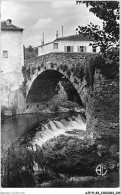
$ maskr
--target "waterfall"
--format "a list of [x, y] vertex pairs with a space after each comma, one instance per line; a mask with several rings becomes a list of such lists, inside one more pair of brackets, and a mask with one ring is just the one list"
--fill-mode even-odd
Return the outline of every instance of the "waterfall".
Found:
[[86, 131], [86, 125], [84, 120], [81, 115], [77, 115], [79, 116], [74, 116], [70, 117], [67, 119], [62, 119], [58, 121], [59, 120], [47, 120], [49, 121], [45, 124], [41, 124], [39, 127], [41, 127], [41, 129], [39, 132], [39, 128], [34, 137], [32, 141], [33, 146], [37, 145], [41, 147], [46, 141], [54, 137], [56, 137], [60, 135], [71, 136], [69, 135], [76, 136], [76, 133], [79, 138], [79, 133], [83, 131]]

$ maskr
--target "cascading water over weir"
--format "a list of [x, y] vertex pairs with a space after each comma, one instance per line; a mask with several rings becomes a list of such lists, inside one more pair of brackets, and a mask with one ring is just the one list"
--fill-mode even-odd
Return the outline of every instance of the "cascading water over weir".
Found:
[[41, 122], [37, 128], [36, 127], [36, 132], [34, 137], [31, 141], [31, 142], [33, 145], [33, 146], [37, 145], [41, 147], [46, 141], [54, 137], [56, 137], [60, 135], [71, 136], [77, 136], [79, 138], [83, 138], [82, 134], [81, 133], [85, 131], [86, 131], [86, 124], [84, 118], [80, 115], [76, 115], [78, 116], [74, 116], [66, 118], [66, 119], [64, 118], [60, 120], [48, 120], [47, 123], [43, 124]]

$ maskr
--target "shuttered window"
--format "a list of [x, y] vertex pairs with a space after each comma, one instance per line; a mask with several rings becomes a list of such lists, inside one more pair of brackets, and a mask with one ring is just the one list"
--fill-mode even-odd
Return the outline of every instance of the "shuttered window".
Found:
[[64, 52], [73, 52], [73, 46], [64, 46]]
[[86, 52], [86, 46], [77, 46], [77, 51], [80, 52]]
[[80, 52], [84, 52], [84, 46], [80, 46]]

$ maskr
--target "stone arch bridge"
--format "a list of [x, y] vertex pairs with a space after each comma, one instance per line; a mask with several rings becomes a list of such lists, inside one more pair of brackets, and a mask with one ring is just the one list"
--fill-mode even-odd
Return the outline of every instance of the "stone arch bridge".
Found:
[[80, 105], [85, 105], [85, 99], [86, 95], [85, 90], [85, 82], [83, 78], [84, 76], [84, 71], [81, 67], [86, 57], [90, 56], [95, 54], [87, 53], [50, 53], [35, 58], [29, 59], [25, 61], [25, 65], [23, 69], [23, 73], [26, 81], [26, 98], [28, 103], [35, 103], [39, 101], [40, 98], [42, 102], [42, 95], [45, 100], [46, 98], [47, 97], [43, 94], [48, 91], [49, 94], [49, 90], [50, 88], [52, 94], [52, 87], [56, 86], [59, 81], [59, 80], [64, 81], [65, 79], [68, 80], [68, 83], [73, 86], [73, 90], [76, 95], [77, 100]]
[[[100, 72], [100, 70], [95, 70], [94, 76], [94, 80], [93, 89], [90, 91], [88, 87], [86, 87], [86, 82], [84, 78], [84, 72], [82, 66], [84, 63], [85, 58], [96, 54], [88, 53], [50, 53], [45, 55], [34, 58], [29, 59], [25, 61], [23, 69], [24, 81], [23, 87], [26, 98], [27, 103], [32, 102], [36, 103], [38, 100], [38, 96], [40, 99], [40, 94], [46, 99], [46, 96], [43, 96], [44, 93], [47, 92], [49, 93], [49, 86], [52, 93], [52, 88], [57, 84], [59, 80], [66, 78], [73, 86], [76, 91], [75, 92], [80, 99], [81, 100], [80, 104], [84, 105], [86, 109], [86, 116], [87, 130], [90, 129], [95, 131], [95, 129], [101, 131], [106, 131], [114, 129], [119, 129], [119, 113], [117, 112], [119, 109], [119, 81], [115, 79], [106, 79]], [[52, 81], [54, 82], [49, 82]]]

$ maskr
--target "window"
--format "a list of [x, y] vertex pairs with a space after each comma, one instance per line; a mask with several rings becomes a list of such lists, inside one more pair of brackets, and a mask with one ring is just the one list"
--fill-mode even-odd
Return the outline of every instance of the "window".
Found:
[[86, 52], [86, 46], [77, 46], [77, 52]]
[[53, 43], [53, 49], [58, 49], [58, 43]]
[[92, 47], [92, 52], [96, 52], [96, 47]]
[[8, 58], [8, 51], [3, 51], [3, 58]]
[[64, 52], [73, 52], [73, 46], [64, 46]]
[[71, 52], [71, 47], [69, 46], [67, 46], [67, 52]]
[[84, 46], [80, 46], [80, 52], [84, 52]]

